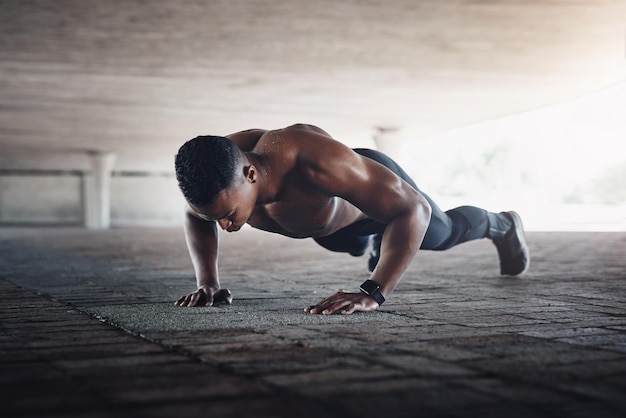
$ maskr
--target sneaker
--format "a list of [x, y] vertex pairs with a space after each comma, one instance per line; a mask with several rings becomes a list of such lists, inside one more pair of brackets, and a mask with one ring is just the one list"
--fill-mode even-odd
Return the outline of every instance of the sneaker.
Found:
[[514, 276], [522, 274], [528, 269], [530, 262], [530, 257], [528, 248], [526, 244], [524, 234], [522, 222], [520, 217], [515, 211], [502, 212], [512, 223], [511, 229], [501, 238], [493, 238], [492, 240], [497, 249], [500, 261], [501, 275], [509, 275]]
[[382, 241], [382, 234], [377, 234], [373, 236], [372, 244], [372, 248], [370, 252], [370, 257], [368, 261], [368, 268], [370, 272], [373, 272], [379, 261], [380, 257], [380, 249]]

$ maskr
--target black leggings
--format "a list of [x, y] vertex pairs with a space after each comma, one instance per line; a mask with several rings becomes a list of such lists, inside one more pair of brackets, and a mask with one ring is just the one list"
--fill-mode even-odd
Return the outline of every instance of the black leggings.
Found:
[[[404, 170], [393, 160], [381, 152], [368, 149], [354, 149], [355, 152], [381, 164], [389, 169], [409, 184], [428, 200], [432, 210], [431, 218], [421, 249], [436, 250], [443, 250], [448, 249], [460, 243], [489, 236], [490, 219], [498, 216], [480, 208], [469, 206], [464, 206], [443, 212], [432, 199], [420, 190]], [[368, 247], [371, 235], [384, 233], [386, 225], [370, 219], [365, 219], [354, 223], [337, 231], [331, 235], [314, 239], [318, 244], [332, 251], [347, 252], [353, 255], [363, 255]]]

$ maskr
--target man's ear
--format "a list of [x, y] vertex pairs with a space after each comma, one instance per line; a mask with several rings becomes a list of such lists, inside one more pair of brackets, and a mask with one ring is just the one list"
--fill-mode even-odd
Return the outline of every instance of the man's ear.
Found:
[[256, 169], [253, 165], [249, 165], [244, 168], [244, 174], [246, 178], [246, 180], [250, 182], [251, 183], [256, 183], [256, 179], [257, 173]]

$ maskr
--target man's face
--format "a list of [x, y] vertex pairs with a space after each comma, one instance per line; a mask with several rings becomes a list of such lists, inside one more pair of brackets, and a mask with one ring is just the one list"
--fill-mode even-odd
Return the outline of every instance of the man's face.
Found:
[[216, 221], [222, 229], [231, 232], [236, 232], [248, 221], [255, 206], [255, 196], [251, 184], [247, 181], [236, 180], [235, 184], [228, 188], [221, 191], [213, 203], [202, 207], [198, 207], [190, 204], [191, 209], [203, 219]]

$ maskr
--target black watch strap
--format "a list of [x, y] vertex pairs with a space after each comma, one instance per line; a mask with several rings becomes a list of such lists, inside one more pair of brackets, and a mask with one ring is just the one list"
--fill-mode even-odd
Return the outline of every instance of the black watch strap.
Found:
[[366, 280], [360, 287], [360, 291], [376, 300], [380, 307], [385, 301], [384, 297], [380, 291], [380, 285], [374, 281], [370, 280]]

